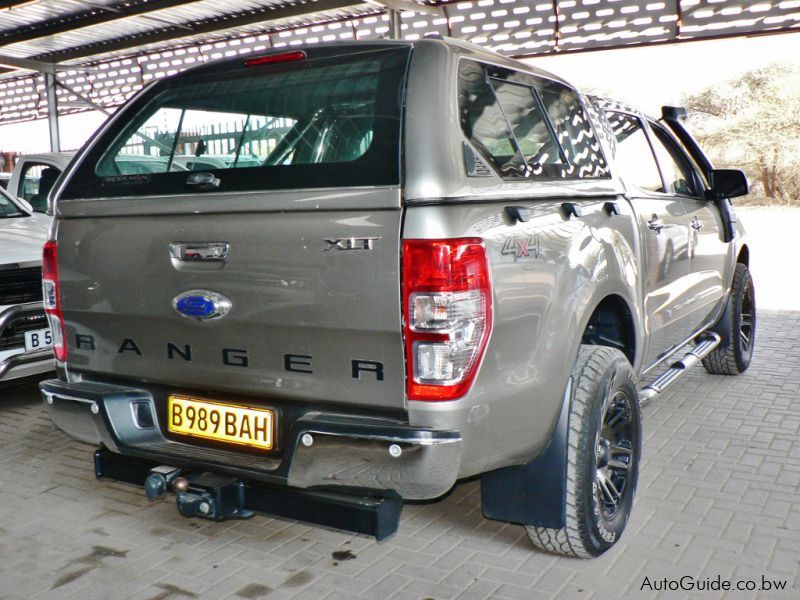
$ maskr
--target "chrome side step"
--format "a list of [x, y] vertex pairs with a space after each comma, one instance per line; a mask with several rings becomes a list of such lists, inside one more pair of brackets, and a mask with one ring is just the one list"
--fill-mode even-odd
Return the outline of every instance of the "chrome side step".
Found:
[[650, 384], [639, 392], [639, 404], [645, 405], [672, 384], [714, 350], [721, 343], [721, 337], [713, 332], [702, 333], [702, 338], [692, 349], [679, 360], [671, 364], [669, 368]]

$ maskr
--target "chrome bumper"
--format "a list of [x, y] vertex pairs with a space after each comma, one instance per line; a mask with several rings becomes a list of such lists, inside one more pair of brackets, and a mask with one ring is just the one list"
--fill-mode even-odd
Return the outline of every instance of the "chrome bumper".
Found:
[[[0, 362], [0, 381], [39, 374], [54, 370], [55, 365], [52, 350], [48, 348], [18, 353], [10, 356]], [[42, 304], [38, 302], [32, 302], [19, 305], [8, 308], [0, 313], [0, 337], [8, 329], [31, 317], [40, 317], [44, 315]]]
[[[91, 444], [102, 445], [114, 452], [188, 468], [193, 467], [227, 473], [244, 478], [295, 487], [336, 486], [393, 490], [406, 499], [428, 499], [442, 496], [455, 484], [461, 463], [462, 439], [458, 432], [416, 428], [395, 420], [351, 415], [308, 412], [293, 422], [283, 443], [281, 453], [258, 455], [189, 444], [167, 438], [158, 422], [158, 413], [153, 395], [148, 390], [88, 382], [70, 384], [59, 380], [47, 380], [40, 384], [46, 406], [54, 423], [72, 437]], [[152, 426], [143, 426], [136, 418], [148, 409], [152, 419]]]

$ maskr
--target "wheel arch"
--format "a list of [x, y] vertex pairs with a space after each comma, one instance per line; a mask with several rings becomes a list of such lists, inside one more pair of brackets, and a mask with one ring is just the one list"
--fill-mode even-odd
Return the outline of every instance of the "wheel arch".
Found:
[[629, 300], [617, 293], [610, 293], [603, 296], [593, 304], [594, 308], [585, 317], [582, 330], [581, 344], [609, 346], [622, 351], [632, 365], [636, 364], [637, 353], [641, 347], [638, 341], [635, 313]]
[[750, 262], [750, 252], [748, 244], [743, 244], [739, 251], [736, 262], [743, 264], [749, 268]]

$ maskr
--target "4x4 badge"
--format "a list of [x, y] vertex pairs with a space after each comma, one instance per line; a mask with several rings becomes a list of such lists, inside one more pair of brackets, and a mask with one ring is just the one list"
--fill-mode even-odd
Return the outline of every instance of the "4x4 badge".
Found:
[[538, 237], [534, 235], [523, 238], [518, 238], [514, 236], [506, 238], [501, 254], [513, 256], [515, 263], [517, 260], [530, 258], [533, 259], [538, 258], [540, 250]]

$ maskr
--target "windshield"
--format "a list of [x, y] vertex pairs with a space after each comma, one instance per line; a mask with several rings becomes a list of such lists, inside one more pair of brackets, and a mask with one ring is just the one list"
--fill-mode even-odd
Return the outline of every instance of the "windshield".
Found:
[[194, 171], [210, 172], [220, 180], [219, 191], [239, 191], [399, 184], [401, 93], [410, 48], [397, 46], [331, 57], [306, 58], [278, 65], [246, 67], [240, 62], [233, 68], [174, 78], [157, 87], [135, 112], [129, 112], [118, 130], [107, 133], [73, 178], [61, 198], [154, 195], [189, 192], [187, 177]]
[[21, 210], [12, 200], [4, 190], [0, 188], [0, 218], [4, 218], [26, 216], [26, 213]]

